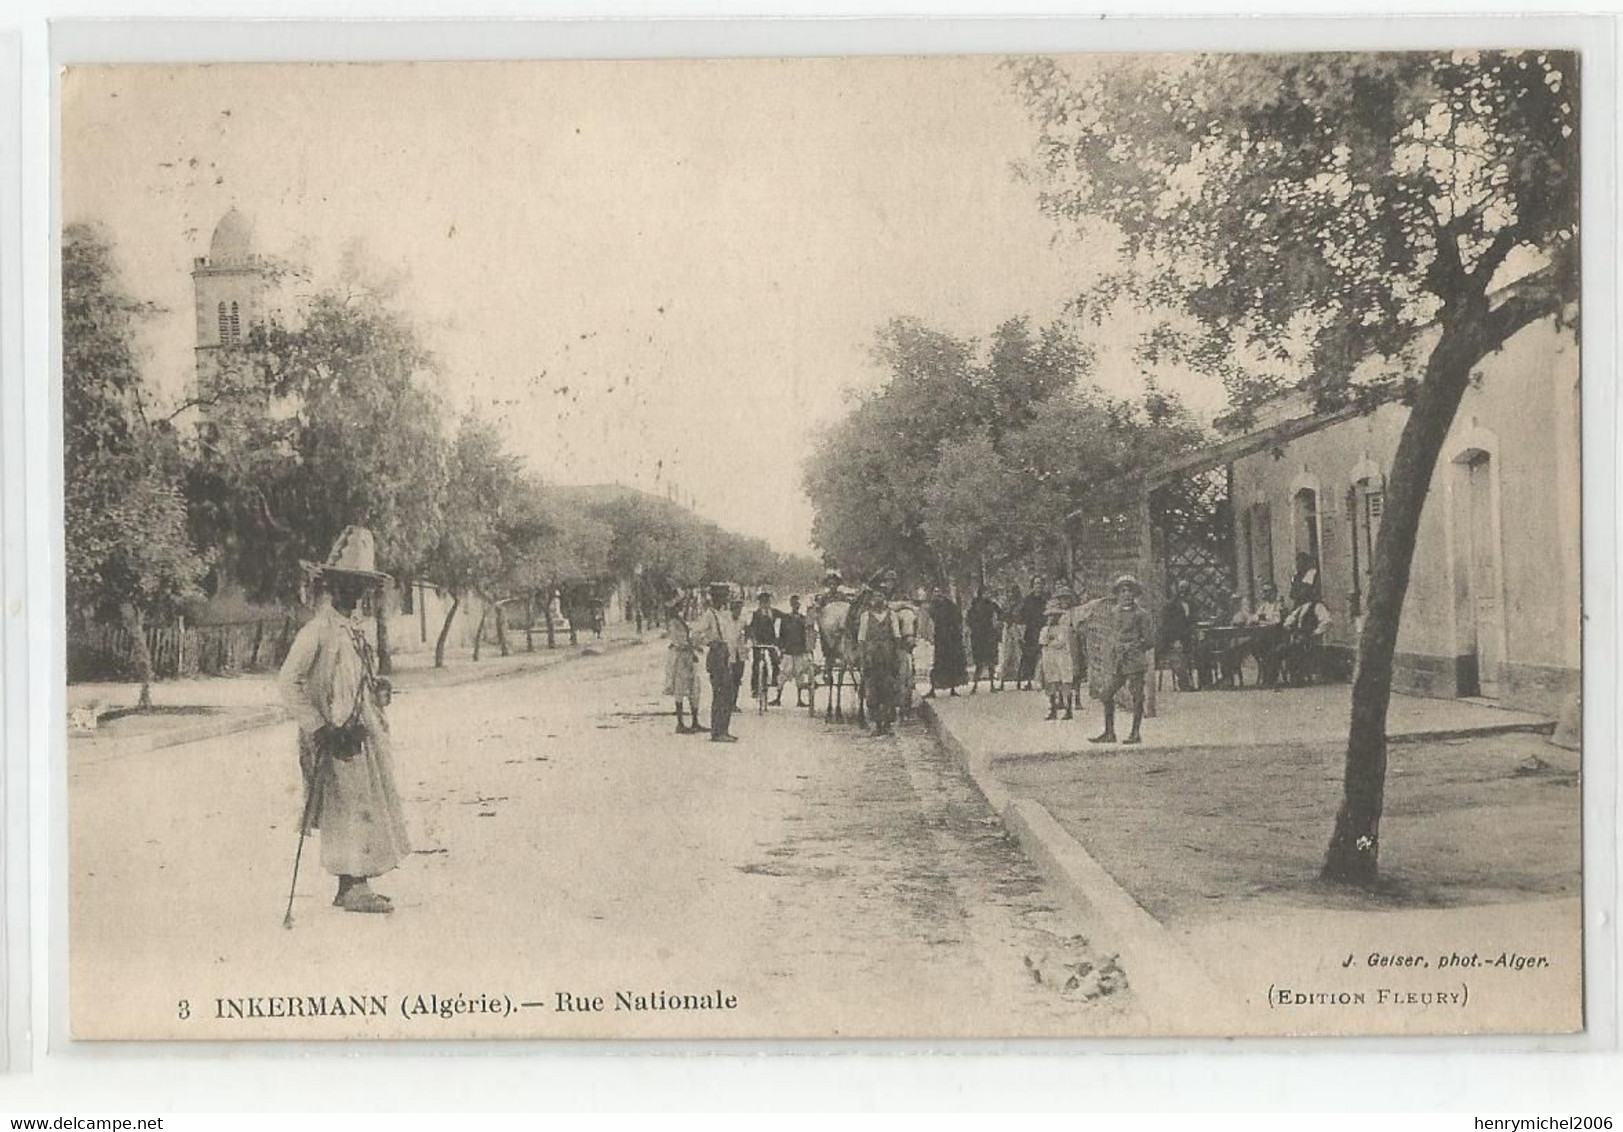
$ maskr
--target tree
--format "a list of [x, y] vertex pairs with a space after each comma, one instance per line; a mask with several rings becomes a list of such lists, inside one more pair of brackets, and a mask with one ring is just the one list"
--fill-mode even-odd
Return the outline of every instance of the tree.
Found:
[[771, 578], [778, 564], [777, 556], [765, 540], [728, 531], [713, 523], [705, 523], [699, 528], [705, 544], [705, 560], [704, 577], [716, 580], [731, 580], [746, 584], [757, 583]]
[[[651, 592], [665, 592], [675, 587], [697, 585], [706, 578], [706, 545], [701, 525], [693, 516], [665, 500], [628, 493], [590, 507], [588, 512], [610, 529], [610, 541], [607, 554], [609, 570], [620, 579], [636, 579]], [[649, 594], [639, 592], [636, 596], [638, 614], [642, 613], [642, 602]]]
[[[505, 511], [498, 535], [502, 555], [504, 592], [510, 600], [522, 597], [530, 601], [538, 590], [549, 597], [555, 591], [580, 588], [595, 589], [596, 583], [608, 573], [613, 531], [609, 525], [589, 515], [564, 498], [555, 497], [540, 483], [529, 479], [519, 485], [511, 504]], [[549, 648], [555, 644], [554, 628], [549, 615], [547, 628]], [[570, 617], [572, 636], [575, 630], [575, 616]]]
[[1322, 408], [1399, 398], [1411, 408], [1390, 472], [1353, 692], [1341, 805], [1322, 870], [1329, 881], [1368, 886], [1377, 879], [1393, 657], [1421, 513], [1444, 440], [1476, 365], [1531, 322], [1563, 315], [1576, 296], [1579, 155], [1576, 58], [1568, 52], [1459, 52], [1296, 54], [1112, 60], [1075, 75], [1049, 59], [1011, 62], [1012, 75], [1040, 130], [1038, 175], [1045, 208], [1062, 223], [1115, 229], [1122, 260], [1082, 302], [1097, 313], [1122, 294], [1144, 306], [1182, 308], [1199, 324], [1183, 354], [1217, 373], [1242, 350], [1260, 346], [1282, 357], [1303, 356], [1310, 370], [1303, 384]]
[[[446, 475], [440, 404], [426, 382], [434, 364], [410, 322], [369, 291], [348, 288], [318, 293], [295, 324], [272, 323], [252, 328], [245, 345], [228, 353], [217, 370], [203, 373], [200, 397], [209, 408], [199, 428], [200, 459], [190, 481], [199, 535], [222, 548], [230, 574], [258, 596], [286, 593], [294, 587], [300, 559], [321, 560], [345, 525], [361, 524], [374, 532], [380, 567], [400, 575], [416, 574], [438, 537]], [[377, 605], [379, 668], [389, 671], [386, 610], [382, 600]]]
[[464, 417], [450, 447], [442, 518], [437, 539], [424, 558], [423, 572], [451, 594], [452, 598], [435, 645], [435, 667], [442, 667], [450, 629], [462, 602], [470, 593], [484, 593], [502, 577], [504, 567], [500, 533], [504, 520], [503, 509], [516, 494], [519, 478], [517, 459], [503, 452], [495, 430], [474, 416]]
[[816, 507], [813, 542], [843, 566], [864, 572], [890, 566], [910, 575], [940, 580], [948, 570], [927, 530], [929, 496], [943, 453], [980, 432], [995, 448], [1005, 435], [1031, 422], [1047, 399], [1074, 386], [1091, 369], [1092, 357], [1061, 328], [1052, 326], [1033, 336], [1025, 318], [1007, 320], [984, 342], [959, 339], [912, 319], [898, 318], [879, 330], [873, 358], [890, 372], [888, 380], [825, 435], [804, 472], [804, 488]]
[[1062, 325], [1033, 333], [1023, 317], [1001, 323], [985, 342], [956, 339], [912, 320], [894, 320], [881, 331], [875, 356], [890, 369], [890, 379], [826, 434], [806, 472], [805, 487], [816, 506], [813, 539], [835, 561], [864, 573], [889, 565], [917, 578], [963, 581], [1052, 551], [1062, 519], [1107, 475], [1148, 451], [1141, 444], [1149, 406], [1112, 403], [1089, 384], [1093, 355]]
[[147, 399], [134, 340], [137, 322], [152, 310], [125, 292], [108, 240], [95, 226], [73, 223], [64, 231], [62, 271], [63, 313], [64, 498], [66, 594], [70, 606], [121, 619], [130, 633], [142, 708], [150, 707], [153, 666], [144, 631], [148, 617], [192, 595], [205, 566], [188, 537], [186, 509], [178, 474], [179, 450], [174, 432], [163, 422], [148, 421]]

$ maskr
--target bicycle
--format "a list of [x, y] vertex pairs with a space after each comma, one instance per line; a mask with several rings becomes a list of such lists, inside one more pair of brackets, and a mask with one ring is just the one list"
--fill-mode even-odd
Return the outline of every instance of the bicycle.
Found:
[[776, 685], [774, 674], [780, 661], [781, 653], [776, 645], [751, 645], [752, 661], [751, 681], [757, 704], [758, 714], [765, 714], [767, 710], [769, 694]]

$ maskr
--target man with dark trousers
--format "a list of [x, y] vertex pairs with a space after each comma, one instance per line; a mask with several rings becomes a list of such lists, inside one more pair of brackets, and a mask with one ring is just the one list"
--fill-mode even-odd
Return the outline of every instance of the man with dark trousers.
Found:
[[711, 692], [711, 742], [736, 742], [738, 738], [730, 733], [730, 721], [734, 710], [737, 687], [734, 681], [734, 659], [738, 652], [739, 626], [728, 610], [729, 587], [725, 585], [712, 585], [709, 592], [710, 606], [701, 616], [693, 630], [694, 644], [702, 648]]
[[1133, 707], [1132, 729], [1124, 744], [1141, 743], [1140, 729], [1144, 712], [1147, 656], [1155, 641], [1153, 625], [1148, 611], [1137, 603], [1142, 588], [1134, 577], [1123, 574], [1112, 587], [1117, 604], [1108, 611], [1111, 645], [1112, 672], [1103, 694], [1104, 730], [1100, 735], [1091, 739], [1092, 743], [1116, 743], [1115, 725], [1116, 696], [1124, 687], [1128, 689]]
[[1177, 583], [1174, 597], [1165, 606], [1161, 615], [1160, 639], [1156, 644], [1163, 655], [1172, 652], [1175, 689], [1182, 692], [1194, 691], [1195, 679], [1192, 666], [1196, 644], [1197, 618], [1191, 596], [1192, 588], [1186, 579]]

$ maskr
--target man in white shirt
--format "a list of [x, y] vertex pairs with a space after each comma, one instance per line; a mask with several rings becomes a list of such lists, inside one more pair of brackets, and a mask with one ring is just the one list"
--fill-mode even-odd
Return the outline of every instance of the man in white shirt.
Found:
[[740, 627], [727, 609], [729, 590], [725, 585], [715, 585], [710, 588], [710, 607], [701, 615], [693, 629], [693, 643], [703, 650], [706, 670], [711, 690], [711, 742], [736, 742], [738, 738], [730, 733], [730, 721], [734, 710], [736, 690], [733, 665], [739, 656]]
[[1276, 587], [1269, 581], [1261, 586], [1260, 599], [1251, 616], [1252, 623], [1258, 625], [1272, 625], [1281, 623], [1282, 617]]

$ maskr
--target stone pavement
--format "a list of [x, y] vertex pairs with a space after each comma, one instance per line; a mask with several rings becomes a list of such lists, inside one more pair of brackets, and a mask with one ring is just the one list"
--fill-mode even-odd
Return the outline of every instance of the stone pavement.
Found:
[[[1144, 750], [1238, 745], [1251, 748], [1343, 741], [1350, 713], [1350, 687], [1344, 684], [1277, 690], [1261, 689], [1180, 693], [1163, 688], [1158, 697], [1158, 715], [1143, 724]], [[933, 702], [940, 718], [966, 746], [988, 752], [993, 761], [1097, 752], [1087, 741], [1102, 725], [1099, 704], [1086, 698], [1074, 721], [1046, 721], [1047, 701], [1040, 693], [1004, 691], [993, 695], [983, 690], [974, 696], [938, 697]], [[1450, 700], [1394, 695], [1389, 713], [1389, 739], [1401, 741], [1514, 731], [1549, 731], [1554, 722], [1538, 715], [1490, 706], [1484, 701]], [[1125, 735], [1128, 713], [1118, 711], [1118, 731]]]

